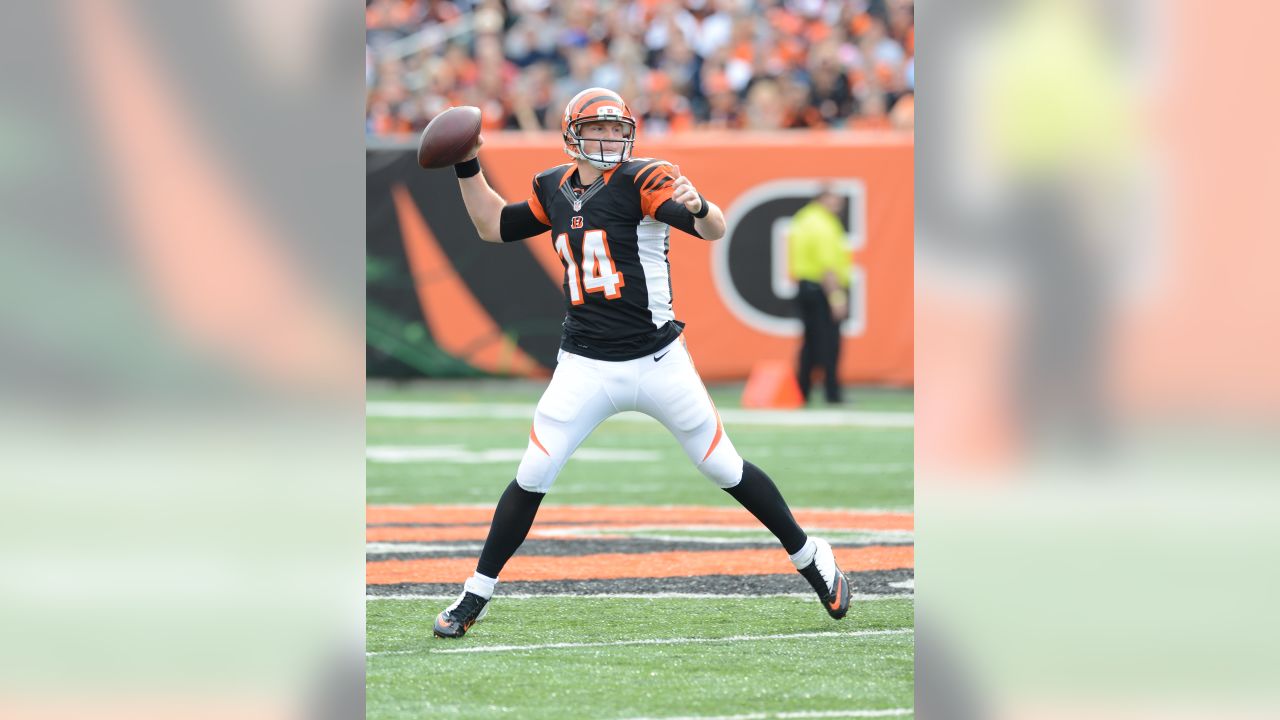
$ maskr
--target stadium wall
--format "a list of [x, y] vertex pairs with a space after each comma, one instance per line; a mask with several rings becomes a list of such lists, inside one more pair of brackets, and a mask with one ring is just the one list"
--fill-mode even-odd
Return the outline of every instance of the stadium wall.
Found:
[[[636, 156], [661, 158], [677, 164], [701, 192], [724, 210], [730, 226], [726, 238], [710, 243], [673, 230], [670, 253], [676, 316], [687, 323], [686, 337], [703, 377], [709, 381], [741, 380], [758, 360], [795, 360], [801, 328], [793, 310], [785, 261], [786, 220], [825, 182], [834, 182], [849, 198], [846, 222], [856, 270], [852, 316], [845, 326], [840, 372], [844, 382], [908, 385], [913, 382], [913, 148], [912, 136], [896, 133], [697, 133], [637, 143]], [[367, 151], [368, 373], [380, 377], [507, 375], [538, 377], [548, 375], [554, 364], [564, 306], [561, 267], [548, 235], [503, 246], [480, 241], [471, 225], [451, 170], [422, 171], [416, 164], [412, 142]], [[535, 173], [566, 161], [556, 134], [503, 134], [487, 137], [481, 160], [490, 183], [511, 202], [526, 198]]]

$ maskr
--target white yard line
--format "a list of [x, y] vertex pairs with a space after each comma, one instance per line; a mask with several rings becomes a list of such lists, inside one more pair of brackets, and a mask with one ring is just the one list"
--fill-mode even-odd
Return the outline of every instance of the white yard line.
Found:
[[[638, 534], [624, 533], [634, 538], [679, 543], [721, 545], [745, 543], [757, 543], [767, 545], [777, 544], [773, 536], [743, 537], [739, 538], [653, 534], [646, 533]], [[869, 543], [898, 542], [913, 539], [913, 534], [909, 532], [864, 533], [855, 538], [836, 537], [833, 541], [830, 529], [826, 529], [823, 537], [835, 543], [852, 542]], [[591, 539], [590, 534], [583, 534], [579, 539]], [[849, 531], [843, 534], [855, 534], [857, 531]], [[613, 536], [619, 533], [615, 530]], [[601, 535], [607, 534], [602, 530]]]
[[860, 709], [817, 711], [797, 711], [765, 712], [731, 715], [706, 716], [702, 715], [678, 716], [664, 716], [628, 718], [624, 720], [793, 720], [825, 718], [860, 718], [895, 717], [915, 714], [913, 708], [894, 708], [892, 709]]
[[[543, 594], [520, 593], [514, 594], [502, 594], [498, 596], [501, 600], [562, 599], [600, 598], [646, 600], [661, 599], [702, 599], [713, 600], [736, 599], [781, 598], [794, 598], [813, 599], [814, 593], [723, 594], [702, 593], [658, 592], [656, 593], [607, 593], [585, 594], [565, 593]], [[366, 594], [366, 600], [457, 600], [458, 592], [450, 594], [412, 594], [402, 593], [382, 595]], [[914, 596], [910, 593], [890, 594], [861, 594], [853, 593], [850, 600], [858, 602], [897, 599], [910, 599]]]
[[[571, 508], [584, 511], [595, 509], [616, 510], [620, 507], [631, 509], [663, 510], [713, 509], [720, 512], [735, 511], [740, 509], [734, 506], [676, 505], [669, 504], [651, 505], [560, 504], [560, 508]], [[910, 506], [892, 507], [819, 507], [801, 506], [792, 508], [793, 512], [799, 511], [824, 513], [854, 513], [874, 515], [910, 515], [914, 513], [914, 508]], [[445, 504], [383, 503], [369, 504], [369, 508], [386, 509], [412, 510], [424, 507], [447, 507], [453, 509], [482, 509], [492, 511], [496, 501], [485, 503], [449, 503]]]
[[[621, 527], [607, 526], [550, 527], [537, 530], [538, 536], [545, 538], [566, 537], [580, 539], [589, 539], [595, 537], [616, 537], [620, 535], [641, 539], [710, 544], [728, 544], [748, 542], [776, 542], [774, 537], [761, 528], [749, 526], [650, 525]], [[911, 530], [862, 530], [854, 528], [839, 528], [823, 527], [815, 524], [813, 528], [821, 531], [824, 538], [830, 540], [835, 537], [837, 542], [850, 540], [867, 542], [912, 540], [915, 533]], [[713, 536], [679, 535], [680, 531], [696, 531], [694, 530], [736, 532], [745, 533], [737, 536], [729, 535]], [[853, 538], [845, 538], [849, 535], [858, 536]]]
[[[854, 427], [910, 429], [914, 427], [914, 414], [910, 412], [841, 410], [759, 410], [725, 409], [720, 411], [721, 419], [729, 425], [766, 425], [820, 427]], [[366, 416], [382, 418], [443, 419], [515, 419], [532, 420], [535, 406], [527, 404], [499, 403], [375, 402], [366, 404]], [[613, 417], [610, 421], [639, 422], [657, 422], [648, 416], [635, 412], [624, 412]]]
[[[370, 461], [382, 463], [419, 463], [423, 462], [471, 464], [519, 462], [522, 458], [527, 448], [505, 448], [470, 450], [457, 446], [438, 446], [421, 445], [417, 446], [367, 446], [365, 455]], [[579, 461], [612, 462], [619, 461], [651, 462], [660, 460], [662, 456], [660, 452], [648, 450], [633, 450], [598, 448], [585, 448], [575, 452], [571, 459]]]
[[[683, 523], [651, 523], [642, 525], [627, 525], [623, 526], [602, 524], [559, 527], [549, 527], [542, 530], [547, 533], [571, 535], [583, 532], [609, 532], [613, 534], [635, 532], [692, 531], [757, 532], [768, 533], [762, 525], [745, 523], [740, 525]], [[819, 521], [814, 523], [816, 531], [827, 533], [904, 533], [908, 536], [913, 534], [914, 530], [890, 530], [862, 529], [855, 527], [836, 527], [824, 524]], [[615, 510], [627, 506], [612, 506]]]
[[367, 542], [366, 547], [366, 554], [414, 553], [446, 552], [462, 551], [477, 552], [483, 549], [483, 545], [479, 543], [445, 544], [418, 543], [408, 542], [402, 543], [384, 542]]
[[835, 427], [855, 427], [901, 429], [910, 429], [914, 427], [914, 413], [886, 411], [818, 410], [790, 411], [782, 410], [753, 410], [727, 409], [720, 411], [721, 420], [730, 425], [770, 425], [816, 427], [820, 426]]
[[[742, 635], [717, 638], [692, 638], [642, 639], [599, 642], [567, 643], [553, 643], [522, 645], [499, 645], [467, 647], [433, 650], [432, 653], [447, 654], [478, 653], [556, 649], [570, 649], [600, 647], [619, 647], [624, 646], [702, 644], [835, 637], [859, 637], [914, 634], [914, 628], [875, 630], [848, 632], [819, 632], [761, 635]], [[410, 654], [423, 652], [418, 650], [367, 652], [367, 656]]]

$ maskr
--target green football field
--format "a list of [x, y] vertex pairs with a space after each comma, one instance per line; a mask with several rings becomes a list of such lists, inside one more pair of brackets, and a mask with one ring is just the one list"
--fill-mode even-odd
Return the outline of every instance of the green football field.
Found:
[[761, 415], [739, 408], [740, 386], [710, 387], [727, 432], [742, 455], [771, 475], [808, 531], [831, 541], [856, 597], [844, 621], [831, 620], [771, 536], [692, 466], [674, 439], [658, 423], [631, 412], [608, 420], [583, 444], [545, 500], [529, 539], [505, 570], [487, 617], [460, 640], [436, 640], [430, 631], [435, 615], [455, 597], [477, 558], [494, 502], [514, 476], [542, 384], [478, 381], [369, 386], [367, 427], [368, 577], [367, 626], [367, 718], [761, 718], [909, 717], [913, 715], [913, 400], [910, 390], [852, 389], [850, 406]]

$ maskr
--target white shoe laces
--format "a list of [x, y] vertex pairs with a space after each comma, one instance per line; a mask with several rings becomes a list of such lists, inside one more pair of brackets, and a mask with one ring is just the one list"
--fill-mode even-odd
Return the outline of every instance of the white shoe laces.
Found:
[[[452, 604], [442, 612], [452, 614], [453, 611], [457, 609], [466, 596], [467, 592], [465, 589]], [[477, 615], [474, 622], [478, 622], [481, 620], [487, 615], [488, 607], [488, 602], [486, 601], [485, 605]]]
[[830, 545], [827, 541], [815, 538], [815, 544], [817, 548], [815, 555], [815, 564], [827, 586], [829, 592], [833, 592], [835, 583], [836, 567], [833, 551]]

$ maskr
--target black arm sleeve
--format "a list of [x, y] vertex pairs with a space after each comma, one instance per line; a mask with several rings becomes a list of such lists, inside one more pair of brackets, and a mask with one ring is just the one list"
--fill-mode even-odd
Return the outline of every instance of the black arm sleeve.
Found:
[[500, 231], [502, 242], [508, 242], [517, 241], [536, 236], [548, 231], [550, 227], [542, 223], [534, 214], [527, 201], [505, 205], [501, 212], [500, 221]]
[[681, 204], [669, 198], [659, 206], [655, 214], [655, 219], [678, 229], [699, 238], [703, 238], [694, 228], [695, 217]]

